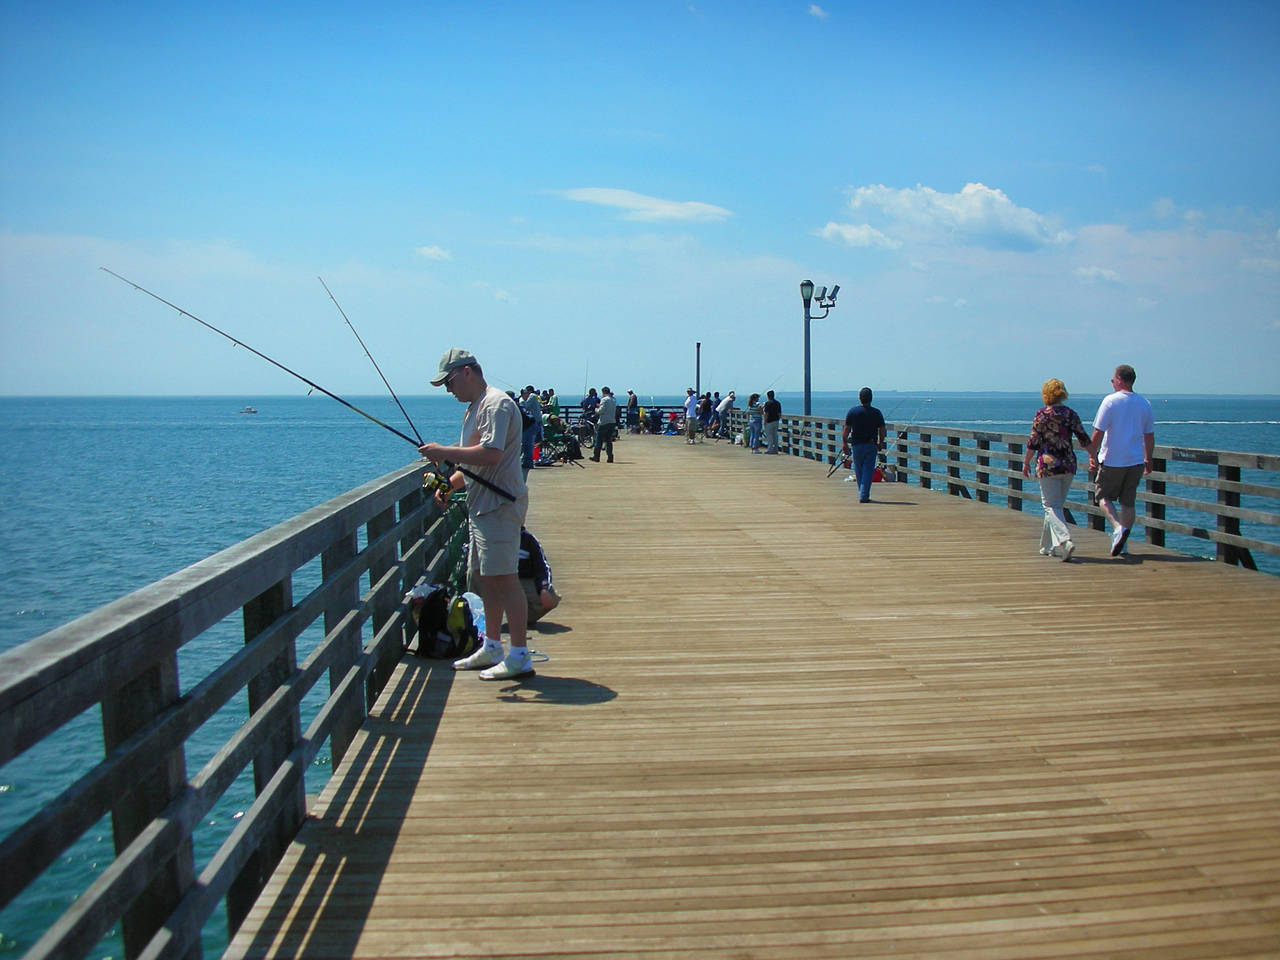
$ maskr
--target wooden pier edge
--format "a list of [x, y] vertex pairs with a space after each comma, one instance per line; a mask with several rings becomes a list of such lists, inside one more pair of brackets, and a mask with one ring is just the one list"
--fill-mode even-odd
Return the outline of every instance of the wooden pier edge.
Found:
[[613, 463], [535, 470], [529, 524], [547, 547], [564, 601], [541, 625], [532, 643], [551, 657], [528, 682], [489, 684], [413, 656], [402, 661], [228, 951], [227, 957], [659, 957], [1176, 958], [1280, 956], [1280, 580], [1135, 542], [1128, 558], [1110, 559], [1105, 533], [1075, 529], [1078, 563], [1037, 556], [1039, 518], [907, 484], [876, 485], [870, 505], [811, 459], [751, 455], [727, 444], [685, 445], [679, 437], [626, 436]]

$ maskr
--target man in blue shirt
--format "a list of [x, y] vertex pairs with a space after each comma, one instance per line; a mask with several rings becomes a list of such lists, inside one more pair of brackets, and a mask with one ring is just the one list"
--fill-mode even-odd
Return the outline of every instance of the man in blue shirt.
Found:
[[870, 502], [871, 488], [878, 452], [885, 444], [885, 420], [880, 410], [872, 406], [873, 392], [869, 387], [863, 387], [859, 394], [860, 405], [851, 408], [847, 414], [842, 436], [844, 454], [850, 454], [858, 485], [860, 503]]

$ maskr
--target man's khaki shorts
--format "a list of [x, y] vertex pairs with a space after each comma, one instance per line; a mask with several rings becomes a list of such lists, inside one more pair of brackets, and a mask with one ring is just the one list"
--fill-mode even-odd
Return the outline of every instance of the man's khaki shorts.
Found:
[[1100, 466], [1097, 481], [1097, 501], [1106, 500], [1127, 507], [1134, 507], [1136, 503], [1136, 493], [1144, 474], [1144, 464], [1121, 467], [1110, 467], [1105, 464]]
[[516, 503], [504, 503], [493, 510], [470, 518], [470, 559], [475, 568], [481, 576], [494, 576], [518, 573], [520, 532], [523, 520], [523, 512]]

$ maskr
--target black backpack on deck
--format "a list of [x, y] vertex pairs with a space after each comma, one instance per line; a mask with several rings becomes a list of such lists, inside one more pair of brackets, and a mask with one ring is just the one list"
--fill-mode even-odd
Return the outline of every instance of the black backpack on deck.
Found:
[[457, 659], [467, 656], [479, 646], [480, 640], [472, 615], [470, 606], [463, 596], [450, 597], [445, 586], [433, 586], [422, 598], [415, 597], [411, 602], [417, 618], [417, 646], [413, 652], [419, 656], [435, 659]]

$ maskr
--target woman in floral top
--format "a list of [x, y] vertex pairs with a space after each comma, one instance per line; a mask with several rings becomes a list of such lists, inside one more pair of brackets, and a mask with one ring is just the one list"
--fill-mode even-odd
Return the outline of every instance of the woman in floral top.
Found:
[[1063, 561], [1070, 562], [1074, 550], [1064, 512], [1064, 506], [1077, 466], [1072, 440], [1077, 439], [1082, 447], [1087, 448], [1090, 441], [1076, 412], [1063, 404], [1069, 395], [1062, 381], [1052, 377], [1042, 385], [1042, 398], [1046, 406], [1035, 414], [1024, 459], [1023, 475], [1030, 476], [1033, 453], [1036, 460], [1036, 475], [1040, 485], [1044, 516], [1039, 553], [1045, 556], [1054, 556], [1060, 547]]

